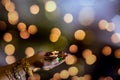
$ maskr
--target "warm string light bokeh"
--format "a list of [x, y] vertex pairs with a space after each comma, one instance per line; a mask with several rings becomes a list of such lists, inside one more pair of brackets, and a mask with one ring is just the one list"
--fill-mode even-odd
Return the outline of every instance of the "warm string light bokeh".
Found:
[[[61, 1], [47, 0], [41, 1], [37, 1], [42, 4], [30, 3], [28, 8], [24, 8], [29, 12], [22, 12], [24, 13], [22, 16], [21, 12], [18, 7], [17, 1], [13, 0], [1, 0], [1, 3], [4, 8], [7, 12], [7, 21], [2, 19], [0, 19], [0, 30], [2, 34], [0, 35], [2, 36], [1, 43], [3, 51], [5, 54], [5, 60], [7, 64], [11, 64], [17, 61], [17, 55], [24, 55], [24, 57], [30, 57], [34, 55], [37, 51], [38, 50], [42, 50], [40, 49], [47, 51], [55, 50], [55, 49], [68, 51], [68, 55], [65, 60], [65, 65], [63, 66], [67, 66], [67, 68], [63, 67], [59, 67], [60, 71], [54, 71], [49, 78], [51, 80], [59, 80], [63, 79], [70, 80], [93, 80], [94, 78], [100, 80], [113, 80], [115, 79], [114, 74], [120, 76], [120, 69], [119, 62], [116, 63], [119, 64], [115, 68], [116, 71], [111, 72], [113, 75], [107, 74], [100, 75], [96, 73], [95, 74], [100, 76], [96, 77], [92, 72], [93, 69], [91, 69], [91, 74], [88, 70], [88, 72], [83, 68], [83, 70], [80, 69], [82, 65], [82, 67], [87, 67], [89, 70], [89, 67], [96, 66], [100, 60], [100, 56], [106, 60], [107, 59], [112, 56], [112, 59], [116, 59], [114, 60], [117, 61], [120, 59], [120, 50], [119, 46], [120, 42], [120, 35], [119, 31], [117, 31], [120, 24], [118, 22], [120, 19], [119, 20], [119, 16], [114, 16], [110, 21], [106, 18], [100, 18], [100, 19], [96, 21], [97, 15], [97, 11], [94, 10], [98, 7], [94, 8], [93, 9], [93, 5], [95, 0], [92, 0], [93, 3], [86, 4], [87, 0], [85, 2], [81, 0], [75, 3], [77, 4], [75, 5], [74, 6], [75, 2], [69, 1], [72, 6], [68, 5], [65, 5], [66, 2], [60, 6]], [[44, 76], [40, 73], [39, 74], [35, 73], [34, 76], [41, 80], [42, 80]], [[22, 51], [23, 49], [23, 54], [16, 52]], [[109, 0], [110, 3], [116, 0]], [[94, 26], [97, 30], [92, 29]], [[92, 33], [90, 34], [87, 32], [91, 31]], [[109, 65], [104, 62], [102, 62], [106, 65]], [[29, 19], [25, 20], [24, 17]], [[103, 42], [104, 46], [100, 43]], [[80, 9], [76, 9], [74, 8], [79, 8], [80, 6]], [[108, 13], [109, 15], [113, 13]], [[92, 41], [88, 42], [90, 41], [88, 40], [94, 40]], [[99, 41], [101, 40], [106, 40], [104, 41]], [[103, 70], [108, 70], [107, 68]], [[75, 12], [78, 10], [78, 12], [76, 13]], [[74, 15], [77, 14], [77, 17]], [[27, 17], [32, 17], [33, 18], [29, 18]], [[95, 38], [96, 39], [91, 39], [91, 38]], [[76, 65], [80, 65], [81, 66], [76, 66]], [[98, 25], [94, 25], [94, 23], [96, 24]], [[60, 9], [63, 8], [64, 6], [64, 9]], [[100, 48], [100, 50], [97, 49]], [[29, 80], [31, 80], [30, 77]], [[24, 2], [23, 5], [25, 4]], [[106, 35], [109, 34], [108, 36]], [[97, 37], [94, 36], [96, 35]], [[108, 39], [106, 38], [109, 37]], [[116, 47], [118, 48], [113, 48]]]

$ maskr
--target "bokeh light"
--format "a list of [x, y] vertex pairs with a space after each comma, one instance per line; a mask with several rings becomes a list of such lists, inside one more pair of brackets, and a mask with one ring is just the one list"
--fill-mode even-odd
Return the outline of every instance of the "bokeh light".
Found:
[[73, 18], [72, 14], [68, 13], [64, 15], [64, 21], [67, 23], [71, 23], [73, 20]]
[[74, 76], [78, 74], [79, 71], [77, 67], [71, 66], [73, 67], [69, 67], [68, 70], [70, 76]]
[[85, 38], [86, 34], [84, 30], [77, 30], [76, 32], [75, 30], [74, 36], [76, 40], [83, 40]]
[[102, 50], [103, 55], [107, 56], [111, 54], [112, 52], [112, 50], [110, 46], [104, 46], [104, 48]]
[[63, 79], [67, 79], [69, 76], [69, 72], [66, 70], [62, 70], [60, 73], [60, 78]]
[[12, 34], [8, 32], [6, 33], [5, 33], [3, 37], [4, 41], [8, 42], [12, 41]]
[[38, 26], [32, 25], [31, 24], [28, 28], [28, 33], [32, 34], [36, 34], [38, 30], [37, 27]]
[[6, 10], [9, 12], [11, 12], [15, 10], [15, 4], [13, 2], [9, 1], [7, 1], [5, 5]]
[[27, 57], [30, 57], [34, 55], [35, 53], [34, 49], [32, 47], [28, 47], [25, 49], [25, 53]]
[[55, 73], [53, 76], [54, 80], [60, 80], [61, 78], [60, 77], [60, 73]]
[[95, 55], [92, 55], [88, 57], [85, 59], [86, 64], [91, 65], [95, 63], [97, 59]]
[[30, 6], [30, 12], [35, 15], [36, 14], [38, 14], [40, 10], [39, 6], [35, 4], [34, 4]]
[[92, 51], [89, 49], [85, 49], [82, 53], [83, 58], [86, 59], [90, 56], [92, 55]]
[[113, 33], [111, 37], [111, 41], [115, 44], [120, 43], [120, 34], [118, 33]]
[[57, 7], [55, 2], [53, 1], [47, 1], [45, 4], [45, 9], [47, 12], [51, 12], [55, 11]]
[[7, 24], [3, 21], [0, 20], [0, 30], [2, 31], [6, 30], [7, 26]]
[[107, 21], [103, 19], [104, 20], [100, 20], [98, 24], [98, 25], [101, 30], [106, 30], [104, 29], [108, 28], [109, 24]]
[[120, 49], [118, 49], [114, 52], [114, 56], [119, 59], [120, 59]]
[[77, 60], [76, 56], [69, 54], [65, 59], [65, 63], [68, 65], [72, 65], [76, 63], [77, 61]]
[[6, 56], [6, 62], [7, 64], [11, 64], [15, 62], [16, 62], [16, 60], [15, 56]]
[[72, 53], [76, 53], [78, 50], [78, 46], [74, 44], [69, 47], [69, 51]]
[[29, 35], [28, 31], [21, 31], [20, 33], [20, 37], [23, 39], [28, 39], [30, 37], [30, 33]]
[[8, 55], [13, 55], [15, 51], [15, 46], [12, 44], [7, 44], [4, 49], [4, 52]]
[[115, 24], [113, 22], [109, 22], [111, 23], [107, 23], [110, 25], [105, 29], [110, 32], [111, 32], [115, 30]]
[[26, 31], [27, 27], [25, 23], [21, 22], [19, 22], [17, 26], [18, 30], [21, 31]]

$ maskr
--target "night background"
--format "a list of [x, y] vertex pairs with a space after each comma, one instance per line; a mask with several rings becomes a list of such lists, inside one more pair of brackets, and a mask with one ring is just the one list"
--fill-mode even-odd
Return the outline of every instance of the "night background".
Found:
[[[24, 57], [29, 57], [33, 55], [39, 51], [52, 51], [56, 50], [60, 51], [64, 51], [71, 55], [64, 63], [57, 67], [49, 71], [44, 71], [42, 70], [35, 73], [40, 74], [41, 80], [97, 80], [120, 80], [120, 0], [1, 0], [0, 3], [0, 66], [3, 66], [11, 64], [20, 59]], [[54, 79], [55, 72], [60, 75], [60, 79]], [[85, 78], [85, 75], [89, 76], [91, 78]], [[70, 71], [69, 69], [72, 68], [76, 70]]]

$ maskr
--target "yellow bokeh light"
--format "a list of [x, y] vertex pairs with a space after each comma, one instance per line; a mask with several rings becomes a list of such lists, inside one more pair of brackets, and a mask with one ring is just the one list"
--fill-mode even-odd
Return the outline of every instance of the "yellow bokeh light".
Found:
[[8, 19], [9, 23], [13, 25], [17, 24], [18, 20], [19, 20], [19, 16], [17, 12], [15, 11], [11, 11], [13, 12], [9, 12], [8, 15]]
[[48, 12], [52, 12], [56, 10], [56, 3], [53, 1], [47, 1], [45, 4], [45, 10]]
[[36, 26], [34, 25], [30, 25], [28, 28], [28, 33], [32, 34], [36, 34], [38, 30]]
[[23, 39], [28, 39], [30, 37], [30, 33], [29, 35], [28, 31], [21, 31], [20, 33], [20, 37]]
[[116, 44], [119, 43], [120, 43], [120, 34], [118, 33], [113, 33], [111, 37], [111, 41]]
[[28, 47], [25, 49], [25, 53], [27, 57], [30, 57], [34, 55], [35, 53], [34, 49], [32, 47]]
[[118, 49], [114, 52], [114, 56], [119, 59], [120, 59], [120, 49]]
[[120, 75], [120, 67], [118, 70], [118, 75]]
[[5, 4], [11, 1], [12, 0], [1, 0], [1, 2], [5, 7]]
[[98, 24], [98, 25], [101, 30], [106, 30], [104, 29], [108, 28], [109, 25], [107, 21], [105, 20], [100, 20]]
[[6, 1], [5, 7], [8, 12], [11, 12], [15, 10], [15, 4], [13, 2], [9, 1], [7, 3]]
[[62, 70], [60, 73], [60, 78], [65, 79], [67, 79], [69, 76], [69, 72], [66, 70]]
[[18, 23], [17, 27], [19, 31], [26, 31], [27, 26], [26, 25], [25, 23], [21, 22], [19, 23]]
[[11, 44], [7, 44], [4, 49], [4, 52], [8, 55], [13, 55], [15, 51], [15, 46]]
[[16, 58], [13, 56], [6, 56], [6, 62], [7, 64], [11, 64], [15, 62], [16, 62]]
[[78, 50], [78, 49], [77, 45], [74, 44], [69, 47], [69, 51], [72, 53], [76, 53]]
[[59, 36], [61, 35], [61, 33], [60, 29], [55, 27], [55, 29], [54, 27], [51, 31], [51, 33], [56, 34]]
[[80, 80], [78, 76], [74, 76], [70, 79], [73, 80]]
[[103, 55], [107, 56], [111, 54], [112, 50], [110, 46], [105, 46], [102, 50]]
[[85, 59], [86, 64], [91, 65], [95, 63], [97, 59], [95, 55], [92, 55], [88, 57]]
[[70, 76], [74, 76], [78, 74], [79, 71], [77, 67], [69, 67], [68, 71]]
[[73, 20], [73, 18], [72, 14], [68, 13], [64, 15], [64, 21], [67, 23], [71, 23]]
[[77, 60], [76, 56], [70, 54], [65, 58], [65, 62], [67, 65], [71, 65], [76, 63], [77, 61]]
[[40, 10], [39, 6], [35, 4], [33, 4], [30, 8], [30, 12], [35, 15], [36, 14], [38, 14]]
[[92, 55], [92, 51], [89, 49], [85, 49], [82, 53], [83, 58], [86, 59], [90, 56]]
[[87, 74], [85, 74], [84, 77], [85, 80], [92, 80], [92, 79], [91, 75]]
[[77, 30], [74, 34], [75, 39], [78, 40], [83, 40], [84, 39], [86, 35], [85, 31], [81, 30]]
[[3, 37], [4, 41], [8, 42], [12, 41], [12, 34], [8, 32], [6, 33], [5, 33]]

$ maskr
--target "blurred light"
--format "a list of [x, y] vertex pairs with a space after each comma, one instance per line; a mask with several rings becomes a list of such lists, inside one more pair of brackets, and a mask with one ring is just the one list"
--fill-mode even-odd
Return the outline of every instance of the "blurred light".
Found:
[[77, 61], [77, 60], [76, 56], [70, 54], [65, 58], [65, 62], [67, 65], [71, 65], [76, 63]]
[[109, 24], [108, 22], [109, 26], [105, 29], [110, 32], [111, 32], [115, 30], [115, 26], [114, 23], [110, 22]]
[[85, 31], [81, 30], [77, 30], [76, 32], [75, 30], [74, 36], [76, 40], [83, 40], [84, 39], [86, 35]]
[[13, 12], [9, 12], [8, 15], [8, 19], [9, 23], [13, 25], [17, 24], [19, 17], [18, 13], [15, 11], [11, 11]]
[[28, 39], [30, 37], [30, 33], [29, 35], [28, 31], [21, 31], [20, 33], [20, 37], [23, 39]]
[[92, 55], [88, 57], [85, 59], [85, 62], [89, 65], [91, 65], [95, 63], [97, 59], [95, 55]]
[[53, 1], [47, 1], [45, 4], [45, 10], [48, 12], [52, 12], [56, 10], [56, 3]]
[[4, 41], [8, 42], [12, 41], [12, 34], [8, 32], [6, 33], [5, 33], [3, 37]]
[[70, 76], [74, 76], [78, 74], [79, 71], [77, 67], [69, 67], [68, 71]]
[[15, 56], [6, 56], [6, 63], [9, 64], [14, 64], [12, 63], [16, 62], [16, 60]]
[[81, 76], [80, 75], [79, 80], [85, 80], [85, 78]]
[[120, 43], [120, 34], [118, 33], [113, 33], [111, 37], [111, 41], [116, 44], [119, 43]]
[[26, 27], [27, 28], [25, 23], [21, 22], [19, 22], [17, 26], [18, 30], [21, 31], [26, 31]]
[[6, 10], [9, 12], [11, 12], [15, 10], [15, 4], [13, 2], [9, 1], [7, 1], [5, 5]]
[[107, 56], [111, 54], [112, 50], [110, 46], [105, 46], [102, 50], [103, 55]]
[[11, 1], [12, 0], [1, 0], [1, 2], [5, 7], [5, 4]]
[[71, 23], [73, 20], [73, 18], [72, 14], [68, 13], [64, 15], [64, 21], [67, 23]]
[[120, 59], [120, 49], [118, 49], [114, 52], [115, 58], [116, 58]]
[[27, 57], [30, 57], [34, 55], [35, 53], [34, 49], [32, 47], [28, 47], [25, 49], [25, 53]]
[[76, 53], [78, 50], [78, 49], [77, 45], [74, 44], [69, 47], [69, 51], [72, 53]]
[[107, 77], [105, 77], [104, 80], [113, 80], [113, 78], [109, 76]]
[[60, 73], [60, 77], [63, 79], [67, 79], [69, 76], [69, 72], [66, 70], [62, 70]]
[[90, 56], [92, 55], [92, 51], [89, 49], [85, 49], [82, 53], [83, 58], [86, 59]]
[[79, 20], [80, 24], [84, 26], [88, 26], [92, 24], [94, 20], [95, 15], [94, 10], [90, 7], [86, 7], [82, 9], [79, 14]]
[[60, 77], [60, 73], [55, 73], [53, 76], [54, 80], [60, 80], [61, 78]]
[[78, 76], [74, 76], [70, 79], [73, 80], [80, 80]]
[[60, 32], [59, 28], [54, 28], [51, 30], [50, 37], [49, 37], [51, 42], [57, 42], [61, 34], [61, 30]]
[[8, 55], [13, 55], [15, 51], [15, 46], [11, 44], [7, 44], [4, 49], [4, 52]]
[[100, 20], [98, 24], [98, 25], [101, 30], [105, 30], [107, 27], [108, 29], [109, 23], [105, 20]]
[[1, 31], [6, 29], [7, 25], [5, 22], [0, 20], [0, 29]]
[[85, 74], [84, 77], [85, 80], [92, 80], [92, 79], [91, 75], [87, 74]]
[[34, 25], [30, 25], [28, 28], [28, 33], [32, 34], [36, 34], [38, 30], [36, 26]]
[[120, 67], [118, 70], [118, 75], [120, 75]]
[[33, 4], [30, 8], [30, 12], [35, 15], [36, 14], [38, 14], [40, 10], [39, 6], [35, 4]]

